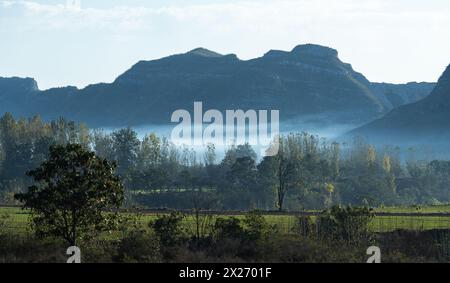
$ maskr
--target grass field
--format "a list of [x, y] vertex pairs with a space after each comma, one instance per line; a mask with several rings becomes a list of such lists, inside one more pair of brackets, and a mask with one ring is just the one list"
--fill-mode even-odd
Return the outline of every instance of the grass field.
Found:
[[[392, 231], [398, 229], [419, 230], [442, 229], [450, 229], [450, 214], [445, 216], [422, 216], [418, 215], [410, 216], [393, 216], [391, 215], [375, 216], [370, 225], [373, 232], [383, 232]], [[29, 229], [29, 215], [27, 211], [24, 211], [19, 208], [8, 208], [2, 207], [0, 210], [0, 229], [4, 229], [13, 233], [26, 233]], [[417, 214], [424, 213], [450, 213], [450, 205], [442, 205], [440, 206], [408, 207], [396, 207], [380, 208], [375, 210], [376, 213], [412, 213]], [[280, 231], [289, 232], [295, 227], [297, 220], [296, 216], [288, 215], [265, 215], [269, 224], [276, 225]], [[140, 220], [143, 226], [147, 226], [149, 222], [157, 217], [157, 213], [150, 213], [141, 215]], [[193, 221], [192, 217], [188, 216], [186, 221]], [[243, 217], [242, 215], [236, 215], [237, 219]], [[229, 217], [226, 214], [221, 217]]]
[[399, 207], [387, 207], [379, 208], [375, 209], [375, 212], [397, 213], [450, 213], [450, 204], [444, 204], [446, 205], [425, 206], [415, 205], [417, 206]]

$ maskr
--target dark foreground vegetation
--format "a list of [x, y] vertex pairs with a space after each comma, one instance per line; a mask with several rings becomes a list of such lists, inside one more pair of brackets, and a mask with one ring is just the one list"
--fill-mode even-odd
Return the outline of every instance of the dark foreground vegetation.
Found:
[[[121, 222], [112, 233], [107, 233], [96, 237], [83, 239], [78, 243], [82, 253], [82, 262], [111, 262], [134, 263], [184, 262], [188, 263], [203, 262], [283, 262], [289, 263], [342, 262], [365, 262], [370, 256], [365, 254], [368, 247], [373, 245], [380, 246], [382, 262], [450, 262], [450, 230], [408, 231], [397, 231], [386, 233], [370, 233], [366, 225], [371, 215], [366, 209], [336, 208], [327, 211], [316, 221], [306, 218], [298, 218], [296, 228], [288, 233], [279, 232], [276, 225], [269, 225], [257, 211], [246, 214], [244, 218], [225, 217], [213, 217], [209, 215], [199, 215], [199, 222], [182, 220], [186, 217], [193, 217], [177, 213], [162, 215], [144, 227], [138, 224], [138, 216], [128, 217]], [[38, 237], [34, 234], [13, 235], [5, 233], [0, 235], [0, 262], [65, 262], [67, 258], [66, 251], [68, 244], [62, 239], [55, 237]]]

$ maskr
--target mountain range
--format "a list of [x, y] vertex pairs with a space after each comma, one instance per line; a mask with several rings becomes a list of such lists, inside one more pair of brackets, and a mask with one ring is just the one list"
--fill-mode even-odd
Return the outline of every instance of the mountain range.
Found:
[[216, 109], [220, 110], [233, 109], [280, 110], [280, 120], [296, 122], [301, 128], [301, 123], [308, 121], [321, 125], [344, 124], [362, 125], [381, 117], [398, 107], [419, 101], [428, 96], [435, 86], [435, 83], [416, 83], [400, 84], [374, 83], [353, 69], [351, 65], [340, 61], [337, 50], [319, 45], [306, 44], [297, 46], [291, 51], [271, 50], [261, 57], [249, 60], [241, 60], [234, 54], [224, 55], [202, 48], [152, 61], [140, 61], [111, 83], [101, 83], [88, 86], [82, 89], [68, 87], [39, 90], [37, 82], [30, 78], [0, 78], [0, 113], [9, 112], [16, 116], [29, 117], [38, 113], [46, 120], [55, 119], [62, 116], [72, 120], [85, 122], [92, 127], [114, 127], [169, 123], [173, 110], [182, 109], [193, 111], [193, 101], [202, 101], [204, 109]]
[[393, 143], [411, 144], [424, 143], [450, 144], [450, 67], [449, 65], [438, 81], [436, 86], [430, 95], [423, 99], [411, 104], [405, 105], [395, 109], [383, 117], [354, 130], [347, 134], [352, 136], [357, 135], [361, 135], [367, 137], [372, 142], [380, 142], [387, 139]]

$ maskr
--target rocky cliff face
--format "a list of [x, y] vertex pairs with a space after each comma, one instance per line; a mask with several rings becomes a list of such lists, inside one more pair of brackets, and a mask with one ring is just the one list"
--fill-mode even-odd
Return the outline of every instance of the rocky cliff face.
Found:
[[25, 115], [29, 113], [25, 110], [30, 108], [33, 101], [33, 96], [39, 93], [37, 82], [33, 79], [29, 78], [19, 78], [15, 77], [11, 78], [0, 78], [0, 110], [4, 112], [8, 111], [16, 114], [17, 115]]
[[86, 122], [92, 126], [112, 126], [137, 125], [157, 123], [168, 123], [172, 112], [178, 109], [192, 110], [194, 101], [202, 101], [206, 109], [275, 109], [280, 110], [281, 120], [302, 121], [306, 117], [315, 117], [316, 122], [325, 124], [342, 123], [361, 124], [382, 116], [397, 105], [408, 103], [428, 94], [428, 87], [421, 84], [411, 85], [405, 89], [392, 87], [401, 99], [396, 100], [387, 96], [381, 87], [376, 87], [348, 64], [341, 62], [335, 49], [310, 44], [297, 46], [291, 52], [274, 50], [268, 52], [262, 57], [246, 61], [238, 59], [236, 55], [222, 55], [202, 48], [156, 60], [139, 62], [112, 83], [92, 85], [81, 90], [71, 87], [39, 91], [35, 90], [27, 105], [22, 105], [10, 91], [6, 90], [9, 104], [0, 104], [0, 112], [10, 111], [14, 114], [27, 116], [39, 113], [45, 118], [52, 119], [62, 116], [72, 119]]
[[2, 94], [13, 93], [19, 93], [21, 94], [33, 92], [40, 90], [38, 88], [37, 82], [34, 79], [30, 78], [20, 78], [16, 77], [8, 78], [4, 78], [0, 77], [0, 95]]

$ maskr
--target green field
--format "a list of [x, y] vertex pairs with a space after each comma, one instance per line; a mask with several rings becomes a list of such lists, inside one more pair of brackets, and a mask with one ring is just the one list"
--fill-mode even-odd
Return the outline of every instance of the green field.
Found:
[[[425, 216], [416, 215], [412, 216], [375, 216], [370, 226], [373, 232], [381, 232], [392, 231], [398, 229], [419, 230], [442, 229], [450, 229], [450, 216]], [[26, 233], [29, 229], [29, 213], [18, 208], [8, 208], [2, 207], [0, 210], [0, 228], [12, 233]], [[450, 205], [443, 205], [439, 206], [409, 207], [392, 207], [376, 209], [376, 213], [441, 213], [450, 213]], [[296, 225], [297, 220], [296, 216], [288, 215], [265, 215], [269, 224], [276, 225], [280, 231], [288, 232], [292, 230]], [[141, 215], [140, 220], [144, 228], [152, 220], [156, 218], [158, 214], [152, 213]], [[193, 221], [193, 216], [187, 216], [186, 221]], [[237, 219], [243, 217], [243, 215], [236, 215]], [[226, 214], [221, 217], [229, 217]]]
[[387, 207], [379, 208], [375, 209], [375, 212], [397, 213], [450, 213], [450, 204], [444, 204], [446, 205], [425, 206], [415, 205], [417, 206], [399, 207]]

